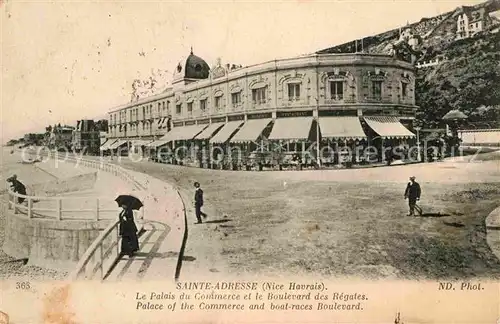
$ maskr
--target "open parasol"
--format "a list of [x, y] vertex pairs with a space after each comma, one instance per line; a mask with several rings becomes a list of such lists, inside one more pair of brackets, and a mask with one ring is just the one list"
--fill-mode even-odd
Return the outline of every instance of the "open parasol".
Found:
[[139, 210], [143, 205], [143, 204], [140, 199], [132, 195], [119, 195], [115, 200], [119, 206], [125, 205], [130, 207], [133, 210]]

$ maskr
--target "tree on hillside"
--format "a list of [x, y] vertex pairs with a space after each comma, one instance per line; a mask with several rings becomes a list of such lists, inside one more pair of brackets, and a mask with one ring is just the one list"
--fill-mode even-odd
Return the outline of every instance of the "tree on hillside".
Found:
[[500, 65], [498, 64], [500, 56], [500, 34], [494, 35], [485, 35], [475, 39], [453, 43], [442, 53], [450, 59], [435, 69], [423, 69], [417, 71], [416, 90], [416, 101], [420, 109], [417, 114], [417, 118], [421, 120], [427, 127], [442, 127], [443, 123], [439, 120], [450, 110], [457, 109], [463, 112], [475, 122], [493, 122], [498, 121], [498, 109], [490, 108], [500, 106]]

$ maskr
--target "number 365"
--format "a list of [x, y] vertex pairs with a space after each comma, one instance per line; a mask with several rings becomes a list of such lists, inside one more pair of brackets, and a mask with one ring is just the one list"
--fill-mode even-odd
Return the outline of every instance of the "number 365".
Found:
[[30, 289], [30, 282], [16, 282], [16, 289], [19, 289], [26, 290]]

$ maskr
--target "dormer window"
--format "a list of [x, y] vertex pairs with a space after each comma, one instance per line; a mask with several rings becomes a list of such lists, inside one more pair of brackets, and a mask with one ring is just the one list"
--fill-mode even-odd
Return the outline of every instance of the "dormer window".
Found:
[[178, 64], [177, 68], [177, 72], [179, 72], [179, 74], [182, 70], [182, 68], [181, 64]]
[[202, 66], [200, 64], [196, 64], [195, 67], [195, 71], [197, 72], [201, 72], [202, 70]]

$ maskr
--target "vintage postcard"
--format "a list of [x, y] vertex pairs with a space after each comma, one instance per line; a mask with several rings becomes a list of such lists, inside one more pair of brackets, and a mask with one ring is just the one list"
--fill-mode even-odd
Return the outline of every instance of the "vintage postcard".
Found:
[[486, 324], [500, 323], [500, 0], [172, 1], [2, 1], [1, 5], [1, 117], [0, 324], [173, 323], [302, 323]]

